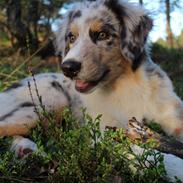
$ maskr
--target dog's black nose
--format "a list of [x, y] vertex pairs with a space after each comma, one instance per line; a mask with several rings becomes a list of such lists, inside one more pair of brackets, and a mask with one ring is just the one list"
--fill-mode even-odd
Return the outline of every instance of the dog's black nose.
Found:
[[73, 60], [66, 60], [65, 62], [61, 64], [61, 68], [65, 76], [66, 75], [67, 77], [71, 77], [72, 78], [76, 76], [79, 72], [81, 68], [81, 63], [78, 62]]

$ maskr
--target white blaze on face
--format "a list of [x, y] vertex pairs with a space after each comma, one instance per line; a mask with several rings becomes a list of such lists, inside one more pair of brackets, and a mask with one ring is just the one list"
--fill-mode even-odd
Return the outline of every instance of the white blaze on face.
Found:
[[78, 62], [81, 62], [82, 61], [81, 56], [82, 56], [82, 52], [81, 51], [84, 46], [85, 43], [84, 38], [83, 38], [79, 36], [76, 41], [70, 49], [64, 58], [62, 62], [63, 63], [68, 60], [72, 59]]

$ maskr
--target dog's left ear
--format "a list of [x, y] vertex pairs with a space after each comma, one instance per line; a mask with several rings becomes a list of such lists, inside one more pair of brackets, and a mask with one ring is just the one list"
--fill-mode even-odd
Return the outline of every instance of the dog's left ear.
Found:
[[114, 13], [116, 17], [119, 21], [121, 26], [121, 50], [124, 57], [131, 62], [133, 71], [134, 70], [136, 70], [138, 66], [139, 66], [142, 59], [140, 58], [145, 49], [147, 38], [149, 33], [152, 28], [153, 24], [152, 20], [145, 11], [142, 7], [133, 5], [124, 1], [120, 0], [105, 0], [105, 5]]
[[[121, 47], [122, 53], [128, 60], [132, 62], [132, 69], [135, 70], [136, 70], [141, 63], [143, 58], [142, 57], [145, 52], [145, 48], [148, 36], [153, 24], [151, 18], [148, 17], [150, 16], [144, 15], [139, 17], [139, 21], [136, 25], [131, 22], [130, 18], [125, 18], [127, 19], [123, 26], [121, 28]], [[128, 24], [131, 24], [131, 30], [128, 26]]]

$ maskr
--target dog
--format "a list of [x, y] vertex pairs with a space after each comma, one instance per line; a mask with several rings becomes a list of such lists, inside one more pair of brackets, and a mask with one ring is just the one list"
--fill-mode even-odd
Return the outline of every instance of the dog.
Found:
[[177, 96], [174, 91], [170, 80], [165, 72], [151, 60], [147, 40], [149, 32], [152, 28], [153, 23], [147, 12], [140, 7], [136, 7], [131, 4], [118, 0], [99, 0], [99, 1], [80, 4], [66, 16], [62, 23], [61, 29], [57, 34], [56, 45], [58, 53], [62, 53], [63, 60], [61, 67], [65, 76], [71, 78], [75, 84], [76, 90], [80, 93], [80, 97], [84, 107], [94, 116], [98, 114], [102, 114], [101, 130], [104, 130], [106, 126], [126, 127], [128, 120], [134, 116], [141, 122], [145, 117], [149, 121], [153, 120], [160, 124], [166, 133], [174, 136], [183, 142], [183, 103]]
[[[146, 118], [148, 122], [153, 120], [160, 124], [166, 133], [173, 136], [183, 142], [183, 103], [175, 93], [171, 81], [165, 72], [151, 60], [150, 51], [148, 44], [148, 35], [152, 28], [153, 23], [147, 11], [142, 8], [121, 0], [98, 0], [93, 2], [76, 3], [73, 9], [69, 11], [62, 21], [59, 29], [56, 34], [56, 39], [55, 43], [57, 54], [61, 54], [63, 59], [61, 66], [63, 73], [59, 74], [50, 73], [37, 75], [35, 79], [37, 83], [37, 89], [42, 97], [43, 104], [46, 106], [47, 110], [53, 110], [60, 111], [66, 106], [70, 106], [76, 116], [81, 119], [80, 107], [86, 108], [88, 113], [94, 116], [102, 113], [101, 124], [101, 129], [104, 130], [106, 126], [115, 126], [121, 128], [126, 128], [129, 119], [135, 117], [139, 122]], [[29, 77], [0, 94], [0, 135], [25, 135], [30, 127], [34, 127], [37, 117], [34, 111], [34, 105], [31, 98], [35, 98], [34, 103], [38, 104], [39, 102], [36, 96], [36, 88], [33, 78]], [[31, 97], [27, 83], [32, 86], [32, 92]]]

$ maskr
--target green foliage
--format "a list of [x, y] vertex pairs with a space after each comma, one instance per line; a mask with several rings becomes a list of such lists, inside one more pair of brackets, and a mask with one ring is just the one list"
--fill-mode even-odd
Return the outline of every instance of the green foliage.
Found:
[[[0, 182], [4, 183], [27, 182], [45, 182], [56, 183], [60, 182], [65, 183], [75, 182], [82, 183], [88, 182], [89, 183], [113, 182], [113, 180], [122, 178], [120, 182], [127, 183], [168, 183], [169, 181], [165, 178], [166, 174], [163, 162], [163, 156], [152, 149], [155, 143], [150, 141], [146, 144], [137, 144], [144, 148], [141, 155], [134, 152], [131, 141], [126, 137], [122, 129], [117, 130], [109, 129], [102, 134], [99, 128], [101, 115], [93, 119], [83, 109], [83, 114], [86, 124], [85, 126], [80, 126], [79, 124], [72, 114], [70, 109], [66, 108], [63, 113], [64, 123], [60, 123], [54, 119], [56, 119], [54, 112], [49, 113], [40, 108], [39, 113], [41, 121], [38, 121], [37, 127], [31, 130], [29, 136], [38, 146], [38, 151], [22, 159], [14, 157], [13, 153], [8, 151], [7, 144], [10, 144], [11, 139], [2, 138], [0, 142], [1, 151], [0, 158]], [[42, 120], [49, 121], [48, 126], [45, 127]]]
[[8, 44], [9, 39], [7, 34], [4, 32], [0, 30], [0, 35], [1, 45], [5, 45], [5, 47], [7, 43]]
[[[174, 48], [179, 48], [177, 49], [182, 48], [183, 48], [183, 29], [180, 34], [181, 35], [175, 36], [173, 38], [173, 42]], [[159, 38], [156, 43], [166, 48], [167, 47], [167, 43], [166, 40], [165, 40], [161, 38]]]
[[158, 133], [164, 133], [164, 131], [162, 129], [161, 125], [157, 123], [154, 121], [150, 121], [150, 123], [148, 123], [148, 127], [154, 131]]
[[152, 56], [154, 61], [161, 65], [161, 66], [168, 74], [173, 82], [174, 87], [177, 94], [183, 99], [183, 79], [182, 75], [183, 71], [183, 47], [175, 48], [170, 49], [158, 42], [156, 43], [154, 43], [152, 47]]

